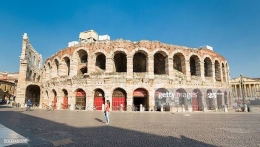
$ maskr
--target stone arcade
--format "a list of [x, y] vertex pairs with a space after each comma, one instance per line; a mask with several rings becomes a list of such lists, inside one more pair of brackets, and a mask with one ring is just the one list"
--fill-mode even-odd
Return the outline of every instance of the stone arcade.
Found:
[[[111, 102], [113, 111], [117, 111], [121, 108], [125, 111], [139, 110], [152, 111], [156, 111], [160, 110], [167, 111], [180, 111], [175, 108], [182, 107], [182, 111], [194, 111], [213, 110], [226, 104], [230, 107], [232, 102], [231, 96], [230, 77], [230, 72], [228, 64], [225, 58], [213, 51], [213, 49], [208, 47], [196, 48], [166, 44], [156, 41], [152, 41], [142, 40], [138, 42], [133, 42], [121, 39], [115, 40], [110, 40], [109, 36], [104, 39], [100, 39], [98, 35], [94, 30], [81, 32], [79, 36], [79, 42], [74, 42], [66, 48], [59, 51], [50, 57], [48, 57], [42, 66], [42, 57], [32, 46], [26, 33], [23, 35], [22, 52], [20, 58], [20, 65], [17, 94], [17, 102], [23, 104], [29, 99], [40, 104], [40, 109], [54, 101], [56, 109], [77, 109], [79, 105], [83, 109], [90, 110], [95, 106], [96, 110], [102, 110], [102, 105], [108, 98]], [[171, 105], [158, 101], [158, 94], [162, 92], [171, 92], [176, 93], [197, 93], [196, 97], [188, 99], [184, 97], [180, 97]], [[216, 98], [206, 97], [210, 93], [218, 93]]]

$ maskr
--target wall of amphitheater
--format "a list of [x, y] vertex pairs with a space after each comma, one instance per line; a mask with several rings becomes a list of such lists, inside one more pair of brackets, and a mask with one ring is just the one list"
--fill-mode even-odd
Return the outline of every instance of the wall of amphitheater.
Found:
[[[125, 40], [115, 40], [113, 41], [96, 41], [91, 43], [81, 44], [61, 50], [54, 55], [48, 58], [41, 69], [42, 72], [40, 80], [40, 84], [27, 78], [27, 87], [31, 85], [39, 86], [40, 90], [40, 97], [35, 98], [29, 94], [24, 94], [35, 102], [40, 103], [41, 107], [49, 105], [53, 102], [56, 109], [67, 109], [70, 105], [70, 109], [75, 109], [80, 108], [74, 106], [82, 106], [83, 109], [91, 109], [93, 105], [100, 111], [106, 99], [110, 100], [112, 105], [112, 110], [118, 110], [121, 105], [124, 110], [140, 109], [140, 103], [147, 110], [153, 111], [160, 110], [163, 104], [164, 110], [176, 110], [176, 107], [182, 107], [188, 111], [212, 110], [225, 104], [230, 106], [232, 102], [231, 96], [230, 79], [230, 72], [228, 64], [224, 57], [209, 49], [199, 49], [166, 44], [155, 41], [146, 41], [132, 42]], [[181, 96], [171, 102], [167, 101], [168, 96], [159, 100], [158, 96], [158, 92], [189, 93], [196, 93], [198, 96], [187, 98]], [[213, 94], [215, 98], [208, 97]]]
[[[97, 41], [93, 43], [83, 44], [61, 50], [46, 60], [43, 69], [41, 95], [41, 103], [50, 104], [53, 100], [58, 108], [64, 108], [64, 104], [69, 105], [74, 109], [74, 104], [79, 104], [84, 105], [85, 109], [94, 105], [100, 108], [105, 99], [112, 101], [112, 107], [115, 111], [122, 103], [126, 110], [127, 106], [138, 105], [142, 104], [148, 110], [153, 110], [156, 104], [156, 89], [166, 90], [173, 89], [187, 93], [198, 92], [200, 96], [197, 100], [193, 99], [189, 102], [184, 103], [185, 100], [179, 100], [179, 105], [184, 104], [186, 109], [201, 110], [205, 107], [209, 109], [214, 109], [218, 106], [231, 103], [229, 76], [229, 69], [228, 64], [224, 57], [208, 49], [197, 49], [180, 46], [170, 45], [165, 44], [155, 41], [147, 41], [133, 42], [122, 40], [116, 40], [114, 41]], [[208, 93], [218, 93], [219, 95], [215, 99], [207, 98]], [[77, 100], [77, 95], [85, 97], [85, 98]], [[115, 97], [121, 97], [126, 100], [118, 99]], [[192, 101], [197, 101], [195, 105]]]

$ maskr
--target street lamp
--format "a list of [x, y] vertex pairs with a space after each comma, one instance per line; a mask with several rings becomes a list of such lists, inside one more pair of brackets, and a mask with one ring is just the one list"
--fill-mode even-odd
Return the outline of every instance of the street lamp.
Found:
[[242, 93], [243, 105], [242, 105], [245, 110], [245, 104], [244, 91], [244, 81], [241, 73], [240, 75], [240, 81], [239, 82], [241, 86]]

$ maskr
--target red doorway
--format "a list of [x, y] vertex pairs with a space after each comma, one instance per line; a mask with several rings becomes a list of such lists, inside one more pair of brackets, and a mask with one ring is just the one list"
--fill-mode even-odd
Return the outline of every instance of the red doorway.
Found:
[[102, 110], [102, 104], [106, 104], [105, 103], [104, 93], [103, 90], [99, 89], [95, 91], [94, 98], [94, 105], [96, 110]]
[[63, 99], [63, 109], [67, 109], [68, 107], [68, 99], [69, 98], [65, 97]]
[[113, 92], [112, 99], [112, 110], [115, 111], [120, 111], [122, 107], [123, 112], [124, 111], [126, 110], [126, 92], [122, 89], [117, 89]]

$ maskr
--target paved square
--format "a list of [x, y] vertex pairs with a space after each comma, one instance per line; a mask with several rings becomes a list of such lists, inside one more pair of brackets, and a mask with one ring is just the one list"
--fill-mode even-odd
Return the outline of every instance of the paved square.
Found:
[[154, 147], [187, 146], [260, 146], [260, 113], [215, 113], [211, 112], [207, 113], [200, 112], [196, 113], [177, 113], [173, 114], [164, 112], [111, 112], [110, 117], [111, 123], [107, 126], [104, 121], [103, 112], [99, 111], [89, 112], [91, 111], [74, 111], [64, 110], [48, 111], [44, 109], [35, 109], [32, 111], [26, 111], [21, 108], [11, 108], [0, 106], [0, 124], [29, 139], [28, 145], [35, 146], [110, 146], [124, 146], [135, 147], [146, 146]]

